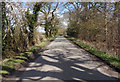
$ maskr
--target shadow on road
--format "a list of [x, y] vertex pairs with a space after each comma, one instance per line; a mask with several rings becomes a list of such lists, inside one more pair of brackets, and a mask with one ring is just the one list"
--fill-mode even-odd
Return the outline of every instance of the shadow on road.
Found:
[[[18, 82], [20, 82], [24, 79], [35, 81], [44, 80], [44, 78], [53, 78], [57, 80], [79, 80], [83, 81], [90, 80], [115, 80], [118, 78], [111, 77], [104, 74], [97, 69], [98, 68], [102, 66], [103, 65], [99, 65], [93, 69], [85, 67], [86, 66], [81, 66], [85, 64], [84, 63], [91, 61], [89, 60], [81, 60], [77, 58], [67, 58], [69, 55], [69, 53], [65, 55], [66, 54], [58, 53], [56, 51], [55, 55], [42, 54], [42, 56], [41, 56], [36, 60], [38, 61], [33, 61], [35, 62], [33, 63], [37, 65], [34, 65], [29, 66], [30, 70], [27, 70], [23, 73], [26, 75], [22, 75], [22, 76], [19, 80]], [[46, 66], [44, 65], [51, 66], [58, 69], [58, 70], [55, 69], [51, 70], [47, 70], [46, 71], [47, 67], [45, 69], [41, 67]], [[55, 40], [56, 42], [60, 42], [62, 38], [58, 38], [60, 39]], [[51, 61], [49, 60], [52, 59], [57, 61], [59, 62]], [[92, 61], [99, 61], [95, 59], [95, 60]], [[62, 39], [65, 41], [67, 40]], [[45, 50], [47, 51], [50, 49]], [[44, 58], [47, 57], [48, 59]], [[16, 77], [18, 77], [17, 74]], [[48, 69], [50, 69], [49, 67]]]

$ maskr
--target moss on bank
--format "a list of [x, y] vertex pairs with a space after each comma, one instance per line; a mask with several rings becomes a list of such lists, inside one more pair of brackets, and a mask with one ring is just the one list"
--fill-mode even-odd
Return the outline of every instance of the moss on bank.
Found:
[[2, 62], [2, 71], [1, 72], [3, 76], [7, 74], [9, 74], [13, 71], [16, 70], [17, 67], [21, 64], [25, 62], [30, 59], [30, 56], [34, 54], [34, 55], [37, 55], [33, 53], [36, 51], [34, 50], [38, 50], [44, 47], [44, 45], [45, 47], [47, 43], [54, 40], [56, 37], [51, 37], [53, 38], [50, 38], [46, 40], [45, 40], [38, 46], [33, 46], [33, 47], [29, 49], [29, 51], [22, 53], [20, 53], [16, 56], [12, 58], [6, 59], [4, 59], [6, 60]]

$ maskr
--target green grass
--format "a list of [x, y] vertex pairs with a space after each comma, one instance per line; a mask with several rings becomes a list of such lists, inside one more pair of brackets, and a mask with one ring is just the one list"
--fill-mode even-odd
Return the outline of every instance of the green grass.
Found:
[[116, 67], [120, 68], [120, 59], [117, 57], [102, 51], [96, 49], [92, 47], [91, 46], [84, 43], [80, 41], [74, 40], [76, 39], [72, 39], [69, 37], [65, 37], [68, 39], [72, 41], [80, 46], [86, 50], [87, 50], [93, 54], [103, 59], [109, 63], [115, 66]]
[[6, 74], [8, 74], [8, 71], [4, 70], [2, 70], [1, 73]]
[[43, 47], [49, 42], [55, 39], [57, 37], [53, 37], [48, 39], [43, 41], [39, 46], [35, 46], [30, 49], [28, 49], [30, 50], [24, 53], [21, 53], [16, 56], [13, 58], [5, 59], [7, 60], [3, 62], [2, 65], [2, 74], [5, 75], [3, 74], [8, 74], [13, 71], [14, 71], [16, 67], [22, 63], [23, 63], [28, 60], [31, 54], [33, 54], [34, 51], [39, 49]]
[[[17, 59], [11, 58], [9, 59], [2, 64], [2, 70], [6, 71], [6, 73], [8, 73], [16, 68], [16, 66], [23, 62], [25, 62], [25, 60], [21, 59]], [[4, 73], [4, 72], [3, 71], [3, 73]]]

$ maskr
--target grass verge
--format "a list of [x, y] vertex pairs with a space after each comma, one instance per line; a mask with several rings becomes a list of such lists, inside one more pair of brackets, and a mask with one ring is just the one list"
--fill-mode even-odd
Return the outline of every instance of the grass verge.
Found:
[[70, 38], [70, 37], [65, 36], [66, 38], [72, 41], [76, 44], [80, 46], [91, 53], [104, 60], [108, 63], [118, 68], [119, 70], [120, 68], [120, 59], [118, 57], [114, 56], [112, 56], [112, 55], [102, 51], [96, 49], [92, 47], [91, 46], [84, 43], [80, 41], [78, 41], [75, 39]]
[[34, 54], [35, 55], [34, 53], [36, 49], [37, 50], [38, 50], [44, 47], [44, 45], [45, 47], [47, 43], [54, 40], [56, 37], [51, 37], [53, 38], [50, 38], [46, 40], [43, 41], [39, 46], [35, 46], [30, 49], [29, 50], [29, 51], [22, 53], [19, 54], [13, 58], [5, 59], [6, 60], [2, 62], [2, 71], [1, 72], [3, 76], [6, 75], [10, 74], [11, 72], [17, 69], [20, 65], [21, 64], [25, 62], [30, 59], [30, 56]]

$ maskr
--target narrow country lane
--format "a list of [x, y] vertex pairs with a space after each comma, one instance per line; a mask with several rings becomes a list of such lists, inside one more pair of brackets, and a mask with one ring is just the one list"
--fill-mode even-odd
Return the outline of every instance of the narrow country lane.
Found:
[[49, 44], [44, 52], [41, 53], [43, 54], [39, 57], [33, 62], [29, 63], [29, 66], [24, 72], [18, 80], [21, 81], [31, 80], [32, 81], [49, 80], [79, 80], [83, 81], [90, 80], [116, 80], [114, 79], [118, 78], [118, 73], [114, 71], [101, 61], [92, 55], [89, 54], [89, 53], [82, 49], [77, 47], [78, 46], [73, 45], [70, 41], [65, 38], [61, 36], [58, 36], [54, 41]]

